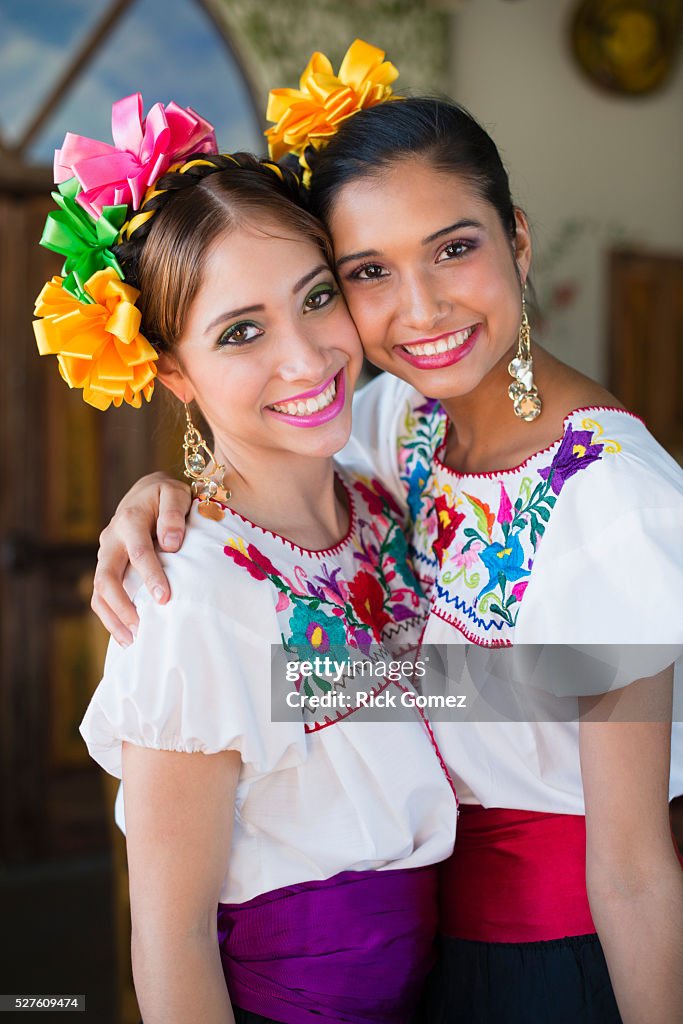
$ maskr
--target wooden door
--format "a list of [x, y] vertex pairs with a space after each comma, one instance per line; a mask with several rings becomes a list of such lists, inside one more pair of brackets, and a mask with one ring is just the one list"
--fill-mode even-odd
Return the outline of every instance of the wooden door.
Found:
[[631, 410], [641, 416], [660, 443], [683, 463], [683, 256], [614, 252], [609, 256], [609, 330], [610, 388]]
[[59, 259], [37, 245], [51, 201], [47, 195], [0, 195], [0, 555], [0, 861], [13, 862], [91, 852], [108, 847], [110, 807], [105, 799], [100, 770], [90, 761], [77, 727], [100, 672], [105, 640], [88, 607], [99, 532], [125, 489], [141, 474], [155, 468], [168, 468], [177, 433], [157, 397], [145, 410], [112, 409], [103, 414], [84, 404], [80, 391], [69, 391], [59, 376], [55, 358], [38, 356], [31, 325], [34, 299], [44, 282], [61, 268]]

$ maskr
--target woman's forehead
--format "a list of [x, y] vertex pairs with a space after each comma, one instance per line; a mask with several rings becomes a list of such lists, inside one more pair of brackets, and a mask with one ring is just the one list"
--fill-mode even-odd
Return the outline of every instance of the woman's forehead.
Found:
[[461, 175], [424, 164], [416, 166], [414, 162], [402, 161], [368, 177], [360, 178], [349, 182], [339, 190], [330, 214], [330, 227], [336, 249], [352, 239], [368, 239], [378, 234], [389, 235], [407, 232], [418, 233], [421, 240], [450, 223], [465, 221], [486, 224], [497, 215], [492, 205], [484, 199], [472, 183]]

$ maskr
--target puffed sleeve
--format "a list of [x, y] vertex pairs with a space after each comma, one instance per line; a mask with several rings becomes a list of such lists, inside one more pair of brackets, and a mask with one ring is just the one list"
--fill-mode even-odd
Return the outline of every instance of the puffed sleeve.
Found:
[[254, 629], [248, 623], [243, 604], [235, 616], [218, 607], [184, 596], [175, 589], [173, 599], [162, 607], [140, 591], [136, 600], [140, 621], [136, 641], [125, 650], [111, 640], [102, 677], [80, 727], [91, 756], [109, 773], [120, 778], [122, 742], [160, 750], [210, 754], [225, 750], [237, 750], [244, 762], [263, 772], [301, 762], [305, 755], [303, 727], [299, 722], [271, 722], [271, 651], [266, 619], [263, 632], [256, 630], [259, 616], [253, 619]]
[[[570, 480], [562, 491], [534, 561], [534, 569], [520, 609], [515, 638], [515, 644], [575, 645], [606, 666], [606, 671], [593, 673], [593, 686], [583, 692], [597, 693], [623, 686], [636, 679], [653, 675], [679, 659], [683, 650], [683, 473], [637, 421], [625, 437], [622, 452], [585, 470], [581, 479]], [[577, 678], [575, 693], [586, 682]]]

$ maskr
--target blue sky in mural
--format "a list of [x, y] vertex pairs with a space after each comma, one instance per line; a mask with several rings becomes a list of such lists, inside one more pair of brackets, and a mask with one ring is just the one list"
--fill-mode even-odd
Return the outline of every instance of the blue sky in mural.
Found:
[[33, 114], [67, 64], [69, 56], [77, 48], [107, 6], [100, 0], [60, 0], [57, 4], [39, 0], [1, 0], [0, 5], [0, 131], [5, 139], [11, 143], [16, 142]]
[[[195, 0], [135, 0], [112, 30], [32, 144], [27, 155], [32, 162], [52, 164], [52, 151], [60, 145], [66, 130], [110, 141], [112, 101], [136, 91], [142, 92], [146, 112], [153, 103], [174, 101], [197, 110], [215, 125], [220, 148], [263, 150], [262, 136], [243, 77], [223, 38]], [[67, 46], [71, 53], [108, 6], [99, 0], [61, 0], [56, 4], [43, 0], [4, 0], [0, 5], [0, 97], [0, 131], [12, 142], [64, 67], [63, 51]]]

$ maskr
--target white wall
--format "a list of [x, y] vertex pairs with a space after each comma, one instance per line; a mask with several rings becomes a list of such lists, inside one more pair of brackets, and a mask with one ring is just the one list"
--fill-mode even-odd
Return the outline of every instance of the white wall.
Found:
[[[663, 90], [646, 97], [629, 98], [603, 93], [578, 68], [569, 49], [568, 21], [579, 0], [465, 0], [453, 15], [451, 94], [481, 120], [497, 142], [510, 173], [513, 197], [531, 216], [538, 259], [537, 284], [543, 293], [553, 284], [573, 280], [580, 286], [574, 304], [550, 316], [543, 342], [558, 355], [590, 375], [604, 380], [606, 358], [605, 251], [616, 237], [653, 251], [683, 251], [683, 59]], [[551, 251], [569, 221], [577, 217], [583, 221], [573, 241], [553, 257]]]

